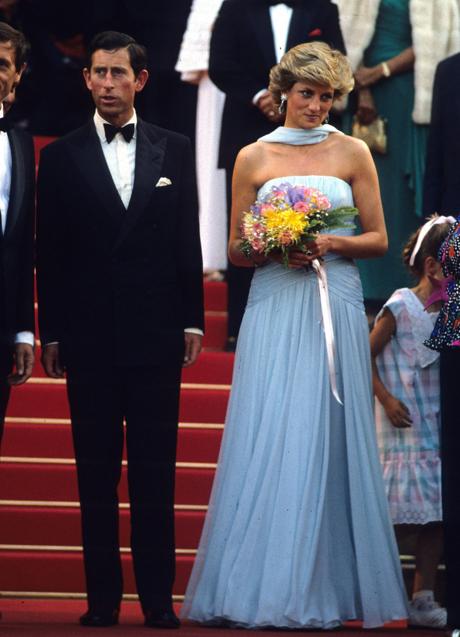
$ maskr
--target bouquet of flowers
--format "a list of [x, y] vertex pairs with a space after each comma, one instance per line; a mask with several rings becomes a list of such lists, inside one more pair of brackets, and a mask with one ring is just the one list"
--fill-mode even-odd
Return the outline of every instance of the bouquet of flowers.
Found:
[[294, 186], [288, 183], [284, 183], [273, 186], [267, 194], [257, 200], [250, 208], [250, 212], [244, 212], [241, 227], [241, 250], [249, 258], [255, 253], [267, 255], [275, 250], [281, 251], [284, 264], [288, 266], [289, 250], [295, 246], [303, 247], [306, 241], [315, 239], [318, 233], [326, 229], [349, 228], [355, 228], [354, 224], [351, 220], [358, 212], [357, 208], [345, 206], [333, 209], [329, 200], [322, 192], [315, 188], [298, 185]]

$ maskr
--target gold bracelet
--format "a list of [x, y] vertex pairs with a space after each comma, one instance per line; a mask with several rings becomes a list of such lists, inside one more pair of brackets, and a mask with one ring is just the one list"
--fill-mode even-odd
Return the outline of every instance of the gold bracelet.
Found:
[[384, 77], [389, 78], [391, 75], [392, 74], [387, 62], [385, 62], [385, 61], [381, 63], [382, 70]]

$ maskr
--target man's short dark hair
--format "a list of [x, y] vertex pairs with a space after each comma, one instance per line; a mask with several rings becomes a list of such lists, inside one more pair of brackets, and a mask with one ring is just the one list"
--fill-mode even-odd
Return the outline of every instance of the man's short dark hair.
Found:
[[17, 71], [20, 71], [26, 61], [29, 48], [28, 42], [23, 34], [19, 31], [15, 29], [5, 22], [0, 22], [0, 43], [11, 43], [11, 45], [14, 50], [15, 66]]
[[145, 47], [137, 42], [134, 38], [124, 33], [113, 31], [105, 31], [95, 35], [89, 46], [87, 68], [91, 69], [92, 57], [95, 51], [99, 50], [114, 51], [124, 48], [128, 50], [131, 65], [135, 75], [137, 77], [140, 71], [147, 68], [147, 52]]

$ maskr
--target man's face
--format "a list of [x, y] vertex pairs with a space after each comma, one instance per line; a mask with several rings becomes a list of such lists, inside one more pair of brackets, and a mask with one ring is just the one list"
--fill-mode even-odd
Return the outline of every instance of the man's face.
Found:
[[91, 69], [84, 68], [84, 75], [87, 87], [91, 92], [95, 105], [101, 117], [116, 126], [122, 126], [130, 119], [133, 113], [134, 100], [136, 93], [142, 90], [148, 78], [147, 70], [142, 70], [136, 78], [130, 62], [129, 53], [125, 47], [114, 51], [109, 51], [101, 49], [95, 51], [92, 56]]
[[17, 71], [15, 64], [15, 52], [10, 42], [0, 42], [0, 102], [2, 102], [19, 82], [23, 70]]

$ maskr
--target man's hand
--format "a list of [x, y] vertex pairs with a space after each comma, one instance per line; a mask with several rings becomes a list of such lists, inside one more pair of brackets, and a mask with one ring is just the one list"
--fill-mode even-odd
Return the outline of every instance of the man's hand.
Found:
[[261, 95], [261, 96], [258, 100], [256, 105], [269, 121], [276, 123], [282, 120], [285, 117], [279, 113], [278, 109], [273, 100], [273, 98], [270, 92], [267, 91]]
[[29, 344], [25, 343], [16, 343], [15, 348], [14, 359], [15, 363], [14, 370], [8, 377], [8, 383], [13, 386], [20, 385], [26, 382], [32, 374], [35, 359], [33, 347]]
[[201, 335], [189, 332], [184, 332], [185, 344], [185, 349], [184, 356], [183, 367], [187, 367], [195, 363], [201, 350], [202, 344], [202, 337]]
[[41, 358], [41, 362], [45, 372], [49, 377], [57, 379], [64, 377], [64, 369], [60, 362], [59, 351], [59, 344], [53, 343], [44, 346]]

